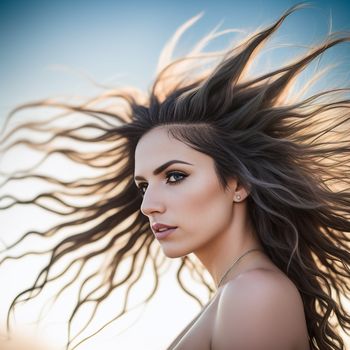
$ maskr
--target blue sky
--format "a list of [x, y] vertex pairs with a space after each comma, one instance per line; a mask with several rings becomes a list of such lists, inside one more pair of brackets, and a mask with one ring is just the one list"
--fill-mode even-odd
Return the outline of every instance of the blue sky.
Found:
[[[177, 27], [193, 16], [204, 10], [204, 16], [188, 32], [182, 41], [183, 45], [190, 45], [212, 29], [222, 21], [222, 29], [233, 27], [251, 30], [260, 25], [268, 24], [279, 16], [284, 10], [297, 2], [282, 0], [278, 1], [264, 0], [226, 1], [190, 0], [164, 1], [70, 0], [53, 1], [26, 0], [1, 1], [0, 8], [0, 92], [0, 110], [2, 114], [17, 104], [32, 100], [58, 95], [82, 95], [92, 93], [92, 87], [80, 78], [74, 71], [84, 72], [100, 82], [110, 82], [146, 88], [154, 75], [157, 59], [161, 49]], [[278, 34], [290, 42], [310, 44], [314, 40], [327, 33], [330, 14], [334, 30], [350, 30], [350, 3], [346, 1], [337, 1], [325, 0], [312, 2], [314, 8], [302, 10], [288, 18]], [[56, 68], [65, 66], [72, 70], [69, 72]], [[349, 44], [340, 52], [350, 52]]]

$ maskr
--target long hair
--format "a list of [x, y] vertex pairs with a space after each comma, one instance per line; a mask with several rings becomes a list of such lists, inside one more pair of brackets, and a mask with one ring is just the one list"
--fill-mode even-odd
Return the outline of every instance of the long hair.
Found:
[[[350, 40], [347, 34], [331, 34], [292, 61], [270, 72], [250, 77], [247, 72], [268, 40], [290, 14], [302, 6], [298, 5], [289, 9], [273, 24], [251, 35], [238, 44], [218, 52], [204, 52], [203, 48], [214, 38], [225, 33], [213, 32], [201, 40], [188, 54], [176, 59], [171, 56], [180, 35], [200, 17], [193, 18], [180, 27], [161, 53], [157, 77], [147, 94], [130, 88], [110, 91], [86, 103], [76, 104], [47, 100], [19, 106], [9, 114], [7, 121], [22, 110], [58, 108], [64, 111], [50, 119], [20, 123], [6, 132], [8, 125], [4, 126], [2, 135], [3, 153], [20, 144], [45, 154], [42, 161], [57, 153], [72, 161], [96, 170], [99, 175], [66, 181], [36, 172], [37, 164], [27, 171], [9, 174], [2, 184], [30, 179], [40, 180], [56, 186], [56, 190], [41, 193], [34, 198], [25, 201], [9, 194], [1, 198], [11, 202], [1, 206], [2, 211], [17, 205], [35, 205], [67, 219], [47, 230], [27, 232], [6, 248], [4, 260], [11, 258], [11, 251], [28, 237], [37, 235], [46, 239], [56, 239], [54, 247], [49, 249], [50, 259], [29, 288], [17, 295], [9, 308], [8, 327], [11, 312], [19, 302], [36, 297], [48, 284], [63, 277], [77, 264], [73, 277], [57, 292], [58, 296], [79, 277], [87, 264], [96, 260], [96, 269], [82, 281], [78, 294], [78, 299], [68, 323], [69, 330], [75, 316], [84, 304], [92, 303], [94, 308], [82, 331], [89, 325], [101, 303], [117, 289], [126, 286], [124, 308], [115, 318], [119, 318], [127, 312], [127, 302], [130, 291], [141, 277], [147, 263], [154, 270], [154, 287], [144, 301], [151, 299], [159, 286], [159, 274], [165, 260], [149, 226], [148, 220], [140, 211], [142, 195], [133, 181], [134, 151], [141, 137], [157, 126], [166, 126], [171, 136], [212, 157], [220, 183], [225, 187], [227, 179], [234, 176], [249, 189], [248, 208], [258, 236], [269, 258], [294, 282], [302, 297], [311, 349], [334, 350], [344, 349], [344, 342], [339, 333], [341, 327], [346, 333], [350, 328], [350, 318], [343, 301], [350, 298], [350, 175], [350, 101], [347, 97], [349, 87], [326, 89], [307, 97], [292, 90], [297, 78], [306, 67], [331, 47]], [[183, 283], [182, 274], [186, 269], [208, 289], [210, 297], [214, 291], [213, 284], [207, 281], [204, 269], [187, 256], [182, 258], [176, 277], [183, 290], [200, 303], [200, 298]], [[37, 142], [30, 138], [11, 139], [20, 129], [52, 134], [48, 140]], [[67, 127], [68, 121], [59, 127], [53, 124], [71, 116], [82, 122], [79, 126]], [[69, 148], [70, 143], [96, 146], [96, 151]], [[120, 271], [125, 260], [130, 262], [127, 273]], [[92, 288], [89, 282], [98, 276], [100, 283]], [[68, 333], [68, 349], [79, 334], [73, 337]], [[75, 199], [84, 200], [82, 205], [73, 204]], [[32, 250], [21, 255], [44, 253]], [[66, 146], [60, 147], [55, 143], [62, 140]], [[58, 204], [65, 210], [58, 210], [52, 203]]]

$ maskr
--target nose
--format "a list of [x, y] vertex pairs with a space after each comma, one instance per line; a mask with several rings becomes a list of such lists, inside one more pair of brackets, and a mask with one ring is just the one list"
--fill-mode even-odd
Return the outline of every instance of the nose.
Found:
[[150, 185], [148, 185], [148, 186], [145, 193], [143, 197], [143, 200], [140, 209], [142, 213], [146, 216], [149, 216], [155, 213], [161, 213], [165, 211], [164, 199], [160, 192], [155, 190], [157, 189], [152, 189]]

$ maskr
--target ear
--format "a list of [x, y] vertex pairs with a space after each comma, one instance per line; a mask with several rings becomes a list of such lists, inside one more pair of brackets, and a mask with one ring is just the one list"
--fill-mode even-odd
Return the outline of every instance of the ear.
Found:
[[235, 202], [241, 202], [245, 200], [249, 195], [250, 191], [247, 187], [242, 185], [238, 178], [235, 177], [228, 180], [228, 187], [230, 192], [232, 196], [232, 201]]

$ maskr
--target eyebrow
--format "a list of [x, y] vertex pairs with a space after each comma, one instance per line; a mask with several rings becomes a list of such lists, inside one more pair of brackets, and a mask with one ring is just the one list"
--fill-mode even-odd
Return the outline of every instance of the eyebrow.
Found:
[[[185, 164], [190, 165], [194, 165], [192, 164], [184, 161], [178, 160], [170, 160], [157, 168], [153, 171], [153, 175], [157, 175], [159, 174], [171, 165], [177, 163]], [[134, 178], [135, 182], [137, 180], [145, 180], [145, 178], [141, 176], [135, 176]]]

